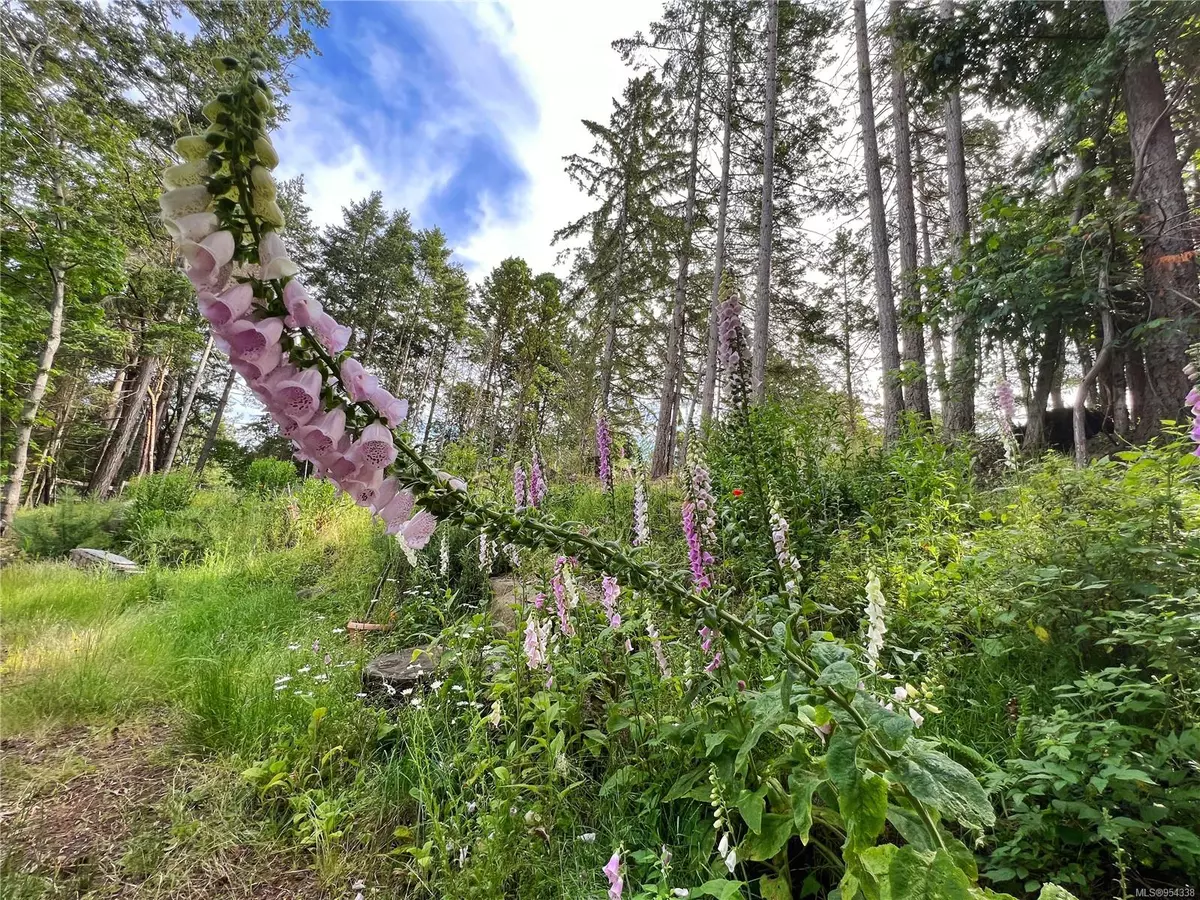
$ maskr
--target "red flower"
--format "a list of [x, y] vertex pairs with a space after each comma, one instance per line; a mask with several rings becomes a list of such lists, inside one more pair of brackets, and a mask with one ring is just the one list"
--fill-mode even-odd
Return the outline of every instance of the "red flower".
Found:
[[732, 495], [735, 497], [739, 497], [743, 495], [744, 491], [740, 488], [732, 489]]

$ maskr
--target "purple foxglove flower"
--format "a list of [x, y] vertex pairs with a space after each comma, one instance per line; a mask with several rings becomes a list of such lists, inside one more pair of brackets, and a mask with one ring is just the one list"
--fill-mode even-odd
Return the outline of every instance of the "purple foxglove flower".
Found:
[[218, 332], [216, 339], [222, 343], [229, 354], [241, 361], [253, 362], [270, 348], [279, 344], [283, 330], [283, 320], [277, 317], [273, 317], [255, 321], [240, 318]]
[[719, 668], [722, 663], [722, 654], [718, 651], [713, 656], [711, 660], [705, 668], [704, 671], [710, 674]]
[[270, 231], [263, 236], [259, 245], [259, 263], [262, 268], [261, 279], [265, 281], [276, 280], [293, 276], [299, 273], [300, 267], [288, 257], [283, 241], [278, 232]]
[[604, 489], [611, 489], [613, 485], [611, 463], [611, 436], [606, 418], [602, 414], [597, 421], [596, 438], [598, 453], [598, 474]]
[[271, 389], [272, 406], [298, 423], [303, 424], [309, 421], [320, 407], [323, 382], [320, 370], [315, 367], [311, 367], [298, 372], [292, 377], [287, 377], [274, 382]]
[[372, 391], [378, 387], [378, 379], [373, 375], [367, 372], [359, 361], [351, 357], [342, 362], [339, 371], [339, 380], [351, 401], [355, 403], [367, 401]]
[[378, 512], [386, 524], [386, 534], [397, 534], [410, 519], [414, 505], [415, 497], [412, 491], [406, 489], [396, 494], [386, 505], [379, 508]]
[[[231, 356], [230, 361], [232, 368], [240, 374], [253, 386], [278, 369], [284, 361], [282, 347], [278, 344], [273, 344], [268, 346], [252, 360], [237, 356]], [[219, 346], [222, 342], [219, 337], [215, 339]]]
[[291, 439], [302, 446], [305, 452], [315, 459], [319, 459], [333, 452], [337, 447], [345, 432], [346, 417], [344, 407], [339, 404], [333, 410], [317, 414], [306, 424], [297, 428]]
[[201, 242], [220, 228], [220, 221], [214, 212], [200, 212], [173, 219], [164, 219], [164, 225], [172, 238], [177, 244]]
[[632, 543], [636, 547], [649, 545], [650, 537], [648, 514], [648, 502], [644, 475], [639, 471], [634, 487], [633, 522], [634, 537]]
[[247, 315], [254, 301], [252, 285], [248, 284], [238, 284], [219, 295], [203, 292], [198, 295], [197, 300], [201, 314], [207, 319], [214, 328], [223, 328]]
[[701, 639], [701, 649], [706, 653], [710, 651], [713, 639], [713, 631], [707, 626], [702, 626], [698, 633]]
[[303, 285], [297, 280], [292, 279], [285, 287], [283, 293], [283, 301], [291, 320], [290, 327], [313, 328], [318, 319], [324, 314], [321, 303], [309, 295]]
[[377, 380], [374, 385], [369, 386], [367, 399], [393, 429], [404, 422], [407, 417], [409, 406], [408, 399], [398, 399], [383, 387], [379, 386]]
[[205, 238], [200, 242], [184, 242], [179, 245], [179, 251], [188, 264], [188, 277], [198, 289], [207, 287], [215, 283], [219, 272], [231, 262], [235, 248], [234, 238], [229, 231], [217, 231]]
[[526, 500], [526, 478], [524, 470], [521, 465], [518, 463], [514, 465], [513, 474], [513, 482], [514, 504], [515, 509], [519, 511], [525, 506]]
[[697, 522], [702, 543], [707, 549], [716, 545], [716, 500], [712, 493], [710, 472], [703, 466], [698, 464], [692, 469], [691, 492], [698, 513]]
[[1004, 418], [1011, 422], [1015, 415], [1015, 400], [1012, 385], [1006, 380], [1001, 380], [996, 387], [996, 398], [999, 410]]
[[548, 490], [545, 480], [539, 453], [535, 450], [532, 457], [530, 472], [529, 489], [530, 505], [536, 507], [540, 505]]
[[694, 504], [690, 501], [684, 503], [682, 507], [682, 523], [688, 547], [689, 561], [694, 588], [698, 594], [711, 586], [711, 582], [704, 569], [706, 557], [701, 545]]
[[374, 502], [382, 486], [383, 480], [382, 471], [373, 469], [365, 471], [359, 469], [350, 477], [339, 482], [339, 487], [349, 496], [356, 505], [368, 507]]
[[620, 850], [616, 850], [602, 870], [611, 885], [608, 893], [609, 900], [621, 900], [623, 889], [623, 879], [620, 871], [621, 863], [621, 857]]
[[740, 314], [740, 294], [734, 287], [720, 305], [718, 312], [718, 328], [719, 332], [718, 359], [727, 377], [727, 391], [735, 409], [744, 414], [748, 404], [747, 383], [745, 368], [747, 356], [745, 349], [745, 331]]
[[609, 626], [613, 629], [620, 628], [621, 618], [616, 606], [620, 592], [620, 588], [616, 578], [605, 574], [602, 578], [602, 604], [609, 621]]
[[427, 510], [419, 510], [401, 529], [399, 534], [407, 546], [414, 550], [419, 550], [426, 546], [437, 526], [437, 519]]
[[381, 423], [376, 421], [364, 429], [359, 439], [352, 447], [352, 454], [362, 465], [377, 469], [384, 469], [395, 460], [397, 453], [391, 430]]
[[350, 327], [338, 324], [331, 316], [324, 312], [314, 320], [312, 329], [317, 340], [326, 350], [335, 355], [341, 353], [348, 344], [353, 332]]

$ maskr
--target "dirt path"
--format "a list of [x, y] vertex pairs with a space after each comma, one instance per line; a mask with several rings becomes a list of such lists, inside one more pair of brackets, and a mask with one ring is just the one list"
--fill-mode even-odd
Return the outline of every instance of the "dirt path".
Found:
[[154, 725], [98, 731], [76, 727], [40, 739], [14, 738], [0, 741], [0, 876], [5, 882], [4, 896], [13, 900], [39, 897], [138, 898], [256, 898], [286, 900], [325, 897], [313, 872], [296, 859], [266, 850], [261, 842], [239, 839], [236, 811], [219, 807], [229, 795], [227, 780], [223, 788], [199, 764], [172, 759], [164, 749], [164, 728]]

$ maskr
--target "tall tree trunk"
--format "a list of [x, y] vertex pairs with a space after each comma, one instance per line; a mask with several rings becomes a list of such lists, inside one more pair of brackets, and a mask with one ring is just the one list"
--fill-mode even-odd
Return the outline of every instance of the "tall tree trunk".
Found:
[[29, 508], [41, 503], [53, 502], [58, 461], [68, 428], [73, 420], [80, 381], [85, 377], [85, 371], [81, 370], [79, 374], [68, 380], [62, 405], [55, 413], [55, 425], [43, 451], [26, 495], [24, 506]]
[[111, 442], [115, 434], [124, 397], [126, 383], [130, 368], [128, 360], [123, 358], [121, 364], [116, 373], [110, 390], [109, 399], [102, 419], [105, 425], [105, 439], [100, 451], [102, 457]]
[[195, 472], [198, 476], [203, 474], [204, 469], [215, 444], [226, 407], [237, 375], [236, 371], [231, 369], [226, 379], [222, 394], [218, 403], [195, 465]]
[[1048, 327], [1037, 365], [1037, 369], [1027, 407], [1027, 419], [1026, 430], [1022, 446], [1023, 452], [1032, 453], [1040, 451], [1045, 446], [1045, 414], [1059, 355], [1059, 350], [1063, 334], [1063, 323], [1061, 318], [1055, 318]]
[[1065, 340], [1059, 343], [1059, 351], [1051, 384], [1050, 397], [1051, 409], [1063, 409], [1064, 405], [1062, 394], [1062, 386], [1065, 375], [1066, 359], [1066, 344]]
[[[961, 312], [955, 312], [951, 320], [951, 354], [948, 403], [944, 412], [944, 428], [947, 436], [953, 438], [973, 431], [975, 422], [975, 375], [978, 338], [972, 321]], [[945, 106], [947, 158], [947, 195], [949, 218], [948, 238], [952, 266], [961, 259], [965, 242], [969, 234], [967, 189], [961, 96], [958, 87], [954, 86], [948, 91]], [[953, 16], [953, 0], [942, 0], [941, 13], [948, 18]]]
[[61, 342], [65, 305], [65, 272], [61, 267], [52, 265], [50, 271], [52, 286], [49, 328], [33, 381], [23, 403], [17, 427], [15, 443], [11, 456], [2, 500], [0, 504], [0, 535], [10, 527], [20, 502], [34, 423], [48, 386], [50, 374]]
[[904, 379], [903, 395], [905, 408], [928, 422], [931, 416], [927, 375], [922, 304], [917, 274], [917, 229], [906, 78], [903, 66], [900, 24], [903, 13], [903, 0], [892, 0], [890, 7], [892, 26], [892, 92], [895, 141], [896, 182], [900, 273], [900, 312], [903, 343]]
[[[1143, 280], [1150, 307], [1149, 318], [1166, 320], [1164, 327], [1149, 329], [1145, 338], [1145, 369], [1147, 394], [1136, 434], [1141, 440], [1159, 434], [1162, 420], [1181, 419], [1190, 382], [1183, 372], [1189, 346], [1200, 339], [1200, 312], [1197, 308], [1197, 274], [1193, 229], [1183, 182], [1183, 176], [1163, 83], [1153, 48], [1133, 50], [1125, 66], [1123, 89], [1134, 165], [1133, 183], [1130, 193], [1140, 204]], [[1105, 0], [1105, 9], [1110, 28], [1114, 29], [1129, 11], [1129, 0]]]
[[763, 135], [763, 161], [756, 299], [753, 340], [752, 365], [752, 400], [760, 403], [765, 398], [766, 364], [769, 341], [770, 285], [773, 230], [773, 207], [775, 123], [777, 87], [777, 52], [779, 13], [778, 0], [768, 0], [767, 47], [765, 81], [765, 101]]
[[848, 270], [848, 261], [842, 257], [842, 355], [844, 386], [847, 408], [847, 435], [854, 435], [857, 430], [857, 406], [853, 383], [852, 354], [851, 340], [852, 332]]
[[699, 131], [704, 75], [707, 3], [701, 9], [695, 64], [696, 82], [690, 134], [690, 152], [684, 222], [684, 233], [677, 261], [677, 269], [671, 325], [668, 337], [667, 352], [651, 467], [651, 478], [657, 478], [670, 473], [672, 462], [671, 449], [675, 440], [676, 421], [677, 385], [683, 348], [683, 337], [688, 275], [692, 252], [698, 159]]
[[445, 361], [450, 340], [450, 333], [447, 329], [439, 355], [439, 360], [434, 381], [429, 411], [425, 424], [420, 449], [423, 454], [426, 448], [444, 373]]
[[166, 416], [173, 387], [173, 375], [169, 375], [167, 368], [164, 364], [160, 369], [157, 385], [150, 392], [146, 408], [146, 426], [142, 457], [139, 463], [139, 474], [151, 474], [156, 471], [158, 436], [162, 423]]
[[135, 388], [123, 411], [116, 436], [101, 459], [91, 480], [90, 491], [94, 496], [103, 498], [109, 494], [129, 452], [132, 440], [140, 423], [152, 383], [157, 376], [160, 362], [157, 356], [151, 355], [143, 360]]
[[613, 281], [608, 287], [609, 299], [606, 327], [606, 335], [601, 358], [599, 394], [601, 415], [606, 413], [609, 407], [612, 386], [617, 324], [620, 307], [620, 300], [625, 248], [626, 216], [624, 205], [616, 227], [618, 243], [618, 260]]
[[187, 393], [180, 408], [179, 414], [173, 430], [162, 469], [164, 473], [169, 473], [173, 467], [173, 463], [183, 436], [186, 430], [192, 406], [200, 384], [206, 371], [214, 341], [213, 335], [210, 333], [196, 369], [189, 385]]
[[715, 246], [714, 268], [702, 393], [700, 426], [703, 431], [712, 419], [716, 386], [718, 345], [719, 341], [718, 324], [718, 312], [720, 288], [724, 267], [730, 172], [731, 142], [731, 113], [733, 102], [735, 55], [735, 18], [731, 14], [730, 21], [728, 56], [726, 66], [721, 166]]
[[872, 240], [873, 267], [877, 299], [883, 378], [884, 439], [889, 443], [899, 436], [899, 417], [903, 407], [903, 397], [898, 375], [900, 359], [888, 246], [887, 229], [880, 172], [871, 77], [871, 64], [866, 15], [865, 0], [854, 0], [858, 70], [859, 101], [865, 175], [867, 184]]
[[[933, 357], [933, 375], [938, 394], [939, 408], [944, 412], [948, 403], [948, 389], [946, 367], [944, 355], [944, 336], [942, 332], [939, 317], [930, 313], [930, 345]], [[922, 265], [927, 269], [932, 268], [932, 249], [923, 162], [920, 150], [920, 142], [914, 139], [913, 144], [914, 157], [920, 200], [920, 228], [922, 247]], [[930, 309], [927, 292], [923, 307], [928, 313]]]
[[1098, 292], [1101, 305], [1102, 344], [1094, 365], [1084, 373], [1075, 398], [1072, 415], [1075, 456], [1075, 463], [1078, 468], [1084, 468], [1088, 461], [1086, 425], [1086, 403], [1090, 390], [1098, 377], [1108, 365], [1115, 349], [1117, 337], [1109, 301], [1110, 273], [1110, 264], [1113, 251], [1111, 235], [1104, 252], [1099, 274]]

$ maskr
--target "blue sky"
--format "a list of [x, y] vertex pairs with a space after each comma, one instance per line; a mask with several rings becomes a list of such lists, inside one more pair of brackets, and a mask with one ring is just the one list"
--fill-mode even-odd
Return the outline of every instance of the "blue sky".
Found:
[[538, 270], [553, 266], [552, 231], [586, 208], [586, 199], [573, 188], [562, 171], [562, 155], [589, 150], [589, 139], [579, 122], [583, 117], [605, 119], [627, 76], [609, 43], [647, 25], [658, 6], [650, 1], [561, 3], [514, 0], [504, 3], [403, 2], [331, 2], [329, 27], [314, 35], [323, 55], [299, 62], [294, 69], [290, 119], [276, 136], [283, 177], [304, 173], [316, 222], [338, 221], [342, 205], [380, 189], [388, 206], [408, 208], [417, 226], [442, 226], [469, 272], [480, 277], [507, 255], [524, 255]]

